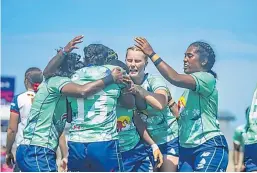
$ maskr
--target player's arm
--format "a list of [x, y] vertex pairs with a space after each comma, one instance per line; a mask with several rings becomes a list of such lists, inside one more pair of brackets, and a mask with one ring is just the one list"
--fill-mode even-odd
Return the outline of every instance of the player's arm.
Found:
[[129, 89], [125, 88], [121, 90], [121, 94], [119, 98], [118, 99], [118, 103], [119, 101], [120, 105], [128, 109], [133, 109], [135, 106], [135, 98], [133, 94], [128, 92], [128, 90]]
[[95, 94], [100, 91], [105, 87], [113, 83], [119, 83], [122, 79], [122, 74], [119, 68], [114, 68], [116, 69], [113, 69], [111, 74], [99, 80], [82, 85], [77, 84], [72, 82], [66, 84], [62, 87], [61, 92], [63, 95], [73, 97], [85, 98]]
[[15, 140], [16, 134], [18, 129], [19, 115], [18, 113], [11, 112], [10, 115], [9, 123], [7, 133], [7, 142], [6, 147], [7, 153], [10, 153], [12, 149], [13, 144]]
[[234, 163], [235, 171], [238, 171], [239, 170], [239, 166], [240, 152], [240, 145], [239, 145], [234, 142], [233, 143], [233, 148], [234, 146], [233, 155], [233, 159]]
[[10, 116], [9, 123], [7, 131], [7, 135], [6, 150], [6, 161], [7, 165], [11, 166], [14, 162], [14, 157], [12, 153], [12, 148], [15, 141], [16, 136], [18, 128], [19, 117], [19, 113], [17, 112], [15, 112], [11, 110]]
[[175, 116], [178, 120], [179, 116], [179, 112], [177, 103], [174, 101], [172, 97], [169, 98], [168, 106], [170, 110], [174, 117]]
[[174, 69], [165, 62], [156, 54], [155, 53], [151, 46], [145, 38], [141, 38], [139, 37], [135, 39], [135, 40], [137, 44], [136, 46], [142, 50], [146, 55], [148, 55], [155, 65], [158, 70], [165, 79], [175, 86], [189, 89], [194, 90], [196, 89], [196, 83], [194, 79], [191, 75], [177, 73]]
[[65, 136], [64, 132], [63, 132], [59, 139], [59, 145], [62, 157], [60, 167], [61, 165], [62, 170], [66, 172], [67, 170], [67, 166], [68, 158], [67, 160], [68, 154], [68, 149]]
[[134, 111], [134, 113], [133, 117], [134, 123], [140, 135], [151, 147], [153, 151], [154, 160], [156, 161], [158, 160], [159, 162], [157, 166], [159, 168], [160, 168], [163, 162], [163, 156], [158, 146], [153, 140], [150, 136], [147, 130], [147, 126], [146, 125], [142, 120], [138, 114], [137, 111]]
[[78, 47], [76, 47], [76, 44], [83, 42], [82, 41], [81, 39], [85, 36], [79, 35], [81, 36], [78, 36], [73, 39], [65, 46], [63, 50], [58, 51], [58, 52], [50, 61], [46, 67], [43, 72], [43, 74], [46, 79], [54, 75], [57, 70], [65, 59], [67, 53], [69, 53], [74, 49], [78, 49]]
[[[135, 93], [137, 100], [140, 97], [144, 99], [145, 99], [146, 103], [147, 103], [156, 109], [160, 110], [164, 109], [167, 105], [168, 101], [168, 96], [167, 91], [163, 89], [159, 89], [154, 92], [150, 92], [146, 90], [140, 86], [138, 85], [134, 85], [133, 93]], [[138, 102], [140, 101], [135, 101]]]
[[137, 110], [141, 110], [139, 111], [147, 109], [147, 105], [145, 99], [137, 95], [135, 95], [135, 101], [137, 109]]
[[139, 85], [134, 84], [132, 80], [129, 78], [123, 78], [123, 82], [128, 83], [130, 86], [129, 91], [133, 93], [135, 95], [136, 101], [137, 106], [142, 110], [145, 105], [144, 103], [140, 104], [143, 98], [146, 102], [147, 103], [156, 109], [160, 110], [164, 109], [165, 106], [166, 108], [168, 101], [168, 95], [166, 90], [160, 88], [153, 92], [149, 92]]
[[67, 158], [68, 156], [68, 150], [66, 142], [66, 140], [64, 132], [63, 132], [59, 139], [59, 145], [61, 152], [62, 158]]
[[239, 162], [240, 158], [240, 153], [242, 142], [242, 131], [240, 127], [236, 128], [236, 129], [234, 133], [233, 140], [233, 159], [234, 163], [235, 171], [240, 171], [241, 169], [240, 167], [241, 163]]

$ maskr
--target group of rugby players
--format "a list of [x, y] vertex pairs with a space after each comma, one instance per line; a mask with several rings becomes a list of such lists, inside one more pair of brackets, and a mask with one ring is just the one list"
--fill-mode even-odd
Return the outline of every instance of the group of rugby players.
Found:
[[[29, 172], [58, 171], [56, 160], [56, 151], [59, 145], [62, 152], [61, 168], [66, 171], [96, 172], [141, 172], [158, 171], [163, 172], [190, 171], [209, 172], [226, 171], [228, 163], [228, 148], [226, 140], [220, 130], [217, 119], [218, 113], [218, 92], [216, 88], [216, 73], [212, 71], [215, 60], [215, 53], [209, 44], [200, 41], [190, 44], [185, 53], [184, 60], [184, 74], [177, 73], [174, 69], [158, 56], [145, 38], [139, 37], [135, 38], [135, 46], [127, 48], [125, 63], [118, 60], [118, 56], [112, 49], [100, 44], [91, 44], [84, 48], [83, 62], [79, 55], [72, 52], [82, 40], [84, 36], [78, 36], [73, 39], [53, 57], [42, 73], [39, 69], [32, 68], [26, 72], [25, 81], [28, 90], [23, 97], [15, 97], [11, 107], [11, 117], [16, 123], [10, 123], [7, 140], [7, 159], [8, 165], [14, 159], [11, 150], [17, 130], [20, 138], [16, 154], [16, 162], [19, 170]], [[164, 78], [170, 83], [177, 87], [186, 88], [177, 104], [172, 97], [170, 91], [165, 82]], [[256, 92], [249, 114], [249, 129], [256, 134]], [[163, 77], [144, 72], [150, 59]], [[66, 122], [70, 123], [70, 127], [67, 140], [68, 150], [65, 137], [63, 133]], [[24, 99], [28, 100], [22, 105], [18, 103]], [[254, 164], [256, 169], [256, 160], [250, 158]], [[22, 120], [16, 128], [18, 119]], [[27, 105], [30, 109], [24, 109]], [[255, 139], [255, 150], [257, 144]]]

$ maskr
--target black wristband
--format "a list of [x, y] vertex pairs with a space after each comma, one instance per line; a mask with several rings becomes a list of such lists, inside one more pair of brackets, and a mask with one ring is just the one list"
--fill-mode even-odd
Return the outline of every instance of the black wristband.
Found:
[[109, 75], [108, 75], [102, 79], [105, 85], [106, 86], [110, 84], [114, 83], [114, 80], [111, 74]]
[[157, 53], [153, 52], [150, 56], [149, 54], [149, 58], [151, 58]]
[[154, 63], [155, 66], [158, 66], [163, 60], [160, 58], [158, 58]]

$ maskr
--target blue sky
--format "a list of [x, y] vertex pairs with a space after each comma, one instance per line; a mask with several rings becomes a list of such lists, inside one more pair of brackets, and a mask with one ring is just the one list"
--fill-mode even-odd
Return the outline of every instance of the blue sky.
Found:
[[[211, 44], [216, 52], [217, 58], [214, 68], [218, 75], [219, 103], [220, 110], [228, 110], [238, 117], [234, 125], [244, 122], [244, 111], [246, 106], [250, 104], [254, 90], [257, 84], [257, 24], [256, 20], [257, 16], [257, 1], [253, 0], [241, 1], [243, 0], [216, 0], [208, 1], [204, 0], [186, 1], [164, 0], [156, 1], [144, 0], [140, 1], [132, 0], [128, 1], [112, 0], [105, 1], [103, 0], [63, 0], [57, 1], [43, 0], [39, 1], [29, 0], [18, 1], [12, 0], [1, 0], [1, 17], [2, 21], [1, 30], [1, 75], [16, 76], [16, 94], [24, 91], [23, 80], [25, 70], [33, 65], [43, 69], [54, 54], [57, 47], [63, 46], [75, 36], [82, 34], [85, 36], [84, 41], [77, 52], [82, 54], [82, 48], [91, 43], [101, 43], [106, 45], [117, 51], [121, 60], [124, 60], [125, 52], [126, 48], [134, 44], [133, 38], [137, 36], [143, 36], [147, 38], [157, 53], [166, 61], [179, 72], [183, 73], [183, 54], [190, 43], [197, 40], [204, 40]], [[177, 100], [183, 90], [170, 86], [173, 94]], [[158, 73], [154, 66], [150, 63], [147, 70], [153, 73]]]

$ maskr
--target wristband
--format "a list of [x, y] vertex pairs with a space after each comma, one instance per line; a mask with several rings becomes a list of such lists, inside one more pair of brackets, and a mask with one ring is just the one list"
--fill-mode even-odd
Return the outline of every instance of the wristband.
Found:
[[[169, 107], [173, 107], [174, 106], [176, 102], [172, 100], [170, 100], [168, 104]], [[173, 102], [172, 103], [172, 101], [173, 101]]]
[[152, 62], [156, 62], [160, 57], [156, 54], [154, 54], [151, 58]]
[[150, 56], [149, 54], [149, 58], [151, 58], [157, 53], [153, 52]]
[[114, 81], [114, 80], [111, 74], [109, 75], [108, 75], [102, 79], [105, 85], [106, 86], [113, 83]]
[[159, 149], [158, 145], [156, 144], [152, 144], [151, 147], [154, 153], [157, 149]]
[[157, 66], [163, 61], [160, 57], [155, 61], [153, 62], [155, 66]]

